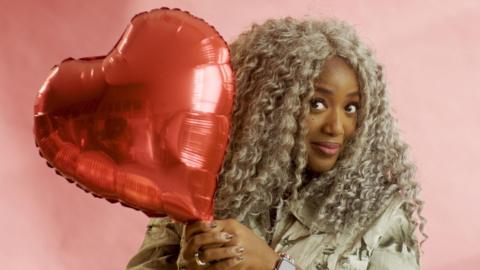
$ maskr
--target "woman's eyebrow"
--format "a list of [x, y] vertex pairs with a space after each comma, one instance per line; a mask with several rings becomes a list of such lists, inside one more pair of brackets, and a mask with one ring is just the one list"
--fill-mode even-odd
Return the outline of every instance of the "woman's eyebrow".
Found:
[[[334, 91], [324, 88], [320, 87], [318, 88], [316, 88], [315, 91], [330, 95], [333, 95], [334, 93]], [[360, 96], [358, 91], [353, 91], [355, 92], [348, 93], [347, 96]]]

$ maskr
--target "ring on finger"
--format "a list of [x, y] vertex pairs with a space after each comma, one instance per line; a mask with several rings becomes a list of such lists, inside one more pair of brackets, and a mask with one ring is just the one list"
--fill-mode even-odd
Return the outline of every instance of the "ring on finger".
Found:
[[207, 262], [204, 261], [200, 259], [199, 252], [200, 251], [196, 251], [194, 254], [194, 258], [196, 263], [200, 266], [204, 266], [207, 265]]

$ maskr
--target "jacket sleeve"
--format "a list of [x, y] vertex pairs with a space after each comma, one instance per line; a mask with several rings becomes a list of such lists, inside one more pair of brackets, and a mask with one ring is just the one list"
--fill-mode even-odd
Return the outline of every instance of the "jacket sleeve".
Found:
[[126, 270], [136, 270], [177, 269], [177, 260], [180, 250], [180, 243], [182, 232], [182, 225], [174, 223], [167, 217], [163, 218], [151, 218], [147, 226], [147, 230], [142, 244], [138, 252], [131, 258], [126, 267]]
[[408, 220], [405, 212], [401, 206], [391, 217], [386, 225], [385, 231], [379, 240], [377, 246], [372, 251], [367, 270], [416, 270], [420, 269], [419, 262], [419, 250], [413, 227]]

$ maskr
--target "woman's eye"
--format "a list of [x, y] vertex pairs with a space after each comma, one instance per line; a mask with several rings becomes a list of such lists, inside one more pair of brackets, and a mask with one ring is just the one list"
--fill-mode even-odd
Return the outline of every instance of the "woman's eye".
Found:
[[325, 105], [323, 100], [321, 99], [313, 99], [311, 102], [311, 107], [316, 110], [319, 110], [325, 108]]
[[[347, 111], [350, 113], [354, 113], [358, 111], [359, 105], [357, 104], [349, 104], [347, 107]], [[349, 111], [348, 108], [351, 108]]]

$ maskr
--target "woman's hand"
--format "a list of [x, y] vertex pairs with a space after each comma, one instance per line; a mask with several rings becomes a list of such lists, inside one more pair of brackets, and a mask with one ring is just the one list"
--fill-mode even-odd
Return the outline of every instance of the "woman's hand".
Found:
[[[216, 269], [211, 267], [216, 264], [216, 261], [223, 261], [231, 259], [229, 263], [232, 266], [242, 258], [238, 257], [242, 254], [242, 248], [229, 244], [234, 236], [226, 232], [222, 231], [222, 227], [218, 227], [218, 222], [213, 221], [211, 222], [199, 222], [191, 223], [186, 225], [185, 237], [186, 245], [185, 243], [183, 254], [184, 258], [187, 262], [187, 267], [189, 270], [194, 269]], [[198, 250], [199, 254], [199, 259], [207, 263], [207, 266], [200, 266], [195, 260], [195, 254]]]
[[[273, 270], [279, 257], [267, 244], [267, 243], [248, 228], [234, 219], [228, 219], [226, 220], [216, 220], [211, 223], [215, 225], [214, 229], [205, 222], [197, 222], [187, 225], [185, 235], [187, 243], [184, 253], [187, 260], [189, 269], [213, 269], [217, 270], [230, 269], [240, 269]], [[193, 258], [196, 251], [200, 251], [200, 259], [208, 263], [208, 265], [200, 268]], [[227, 237], [224, 233], [231, 235], [231, 238]]]

